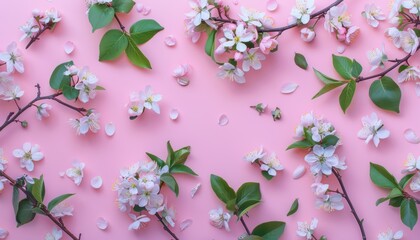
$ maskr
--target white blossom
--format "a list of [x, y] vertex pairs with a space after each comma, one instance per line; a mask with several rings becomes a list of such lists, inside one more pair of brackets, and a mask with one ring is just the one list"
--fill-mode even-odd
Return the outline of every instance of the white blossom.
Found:
[[13, 42], [7, 46], [7, 48], [6, 52], [0, 52], [0, 61], [6, 62], [7, 72], [13, 72], [15, 68], [19, 73], [23, 73], [24, 71], [24, 66], [22, 62], [22, 57], [21, 53], [17, 47], [17, 46], [16, 42]]
[[398, 82], [401, 83], [409, 81], [416, 81], [420, 80], [420, 70], [418, 67], [414, 66], [409, 66], [399, 73], [398, 78]]
[[227, 40], [220, 46], [228, 49], [232, 49], [234, 46], [237, 51], [238, 51], [242, 53], [246, 51], [247, 47], [244, 43], [251, 42], [254, 38], [254, 33], [245, 28], [245, 24], [239, 23], [235, 30], [235, 32], [229, 28], [225, 28], [223, 32], [224, 32], [224, 36]]
[[145, 90], [140, 92], [140, 98], [144, 104], [144, 108], [151, 110], [153, 110], [155, 113], [160, 114], [160, 109], [158, 103], [162, 99], [162, 95], [158, 94], [153, 94], [153, 92], [151, 86], [146, 86]]
[[260, 160], [267, 154], [264, 151], [262, 146], [260, 146], [260, 147], [251, 151], [244, 156], [244, 160], [248, 162], [253, 163], [258, 160]]
[[71, 164], [74, 166], [66, 170], [66, 173], [67, 177], [71, 178], [78, 187], [81, 183], [83, 179], [84, 175], [84, 171], [85, 163], [79, 161], [75, 161]]
[[0, 148], [0, 171], [5, 171], [6, 167], [7, 169], [7, 164], [8, 162], [6, 158], [4, 157], [4, 153], [2, 148]]
[[397, 240], [402, 239], [403, 235], [403, 233], [402, 231], [398, 231], [394, 233], [391, 229], [389, 229], [385, 232], [383, 232], [378, 235], [378, 240]]
[[53, 216], [59, 218], [67, 216], [73, 216], [73, 213], [74, 207], [65, 202], [62, 202], [57, 205], [50, 211]]
[[77, 134], [80, 135], [80, 134], [85, 135], [89, 130], [95, 133], [100, 130], [99, 119], [99, 114], [94, 112], [95, 111], [89, 111], [91, 112], [87, 114], [89, 115], [84, 116], [79, 119], [70, 119], [69, 124], [75, 129]]
[[98, 80], [97, 77], [90, 72], [86, 66], [85, 68], [84, 68], [78, 72], [79, 82], [75, 85], [75, 89], [79, 90], [79, 94], [78, 98], [81, 102], [86, 103], [90, 100], [88, 99], [94, 99], [96, 95], [97, 84]]
[[200, 25], [202, 21], [208, 21], [211, 15], [208, 9], [208, 0], [192, 0], [194, 1], [190, 1], [190, 5], [193, 10], [187, 14], [188, 17], [192, 19], [195, 26], [196, 26]]
[[46, 10], [44, 15], [40, 20], [40, 22], [46, 25], [53, 23], [57, 23], [62, 20], [61, 19], [60, 15], [56, 9], [52, 8], [53, 9]]
[[34, 161], [39, 161], [43, 159], [44, 157], [43, 153], [39, 151], [39, 145], [36, 144], [32, 145], [31, 143], [27, 142], [23, 144], [23, 149], [15, 149], [13, 152], [13, 156], [20, 159], [20, 164], [21, 168], [26, 168], [26, 170], [30, 172], [34, 170]]
[[315, 10], [314, 0], [296, 0], [296, 5], [292, 8], [291, 13], [291, 18], [289, 22], [289, 24], [299, 23], [303, 24], [307, 24], [310, 20], [310, 17], [311, 13]]
[[308, 239], [306, 240], [310, 240], [314, 238], [312, 237], [316, 228], [317, 228], [318, 223], [318, 219], [314, 217], [309, 225], [307, 222], [297, 222], [298, 228], [296, 232], [299, 237], [302, 237]]
[[27, 22], [27, 23], [19, 27], [19, 28], [23, 33], [22, 38], [21, 36], [20, 41], [24, 40], [24, 39], [33, 37], [34, 34], [38, 32], [39, 32], [39, 27], [35, 22], [34, 18], [30, 18]]
[[265, 60], [265, 56], [259, 51], [259, 48], [253, 48], [248, 51], [244, 52], [243, 64], [242, 67], [243, 71], [248, 72], [252, 67], [254, 70], [258, 70], [261, 69], [262, 65], [261, 64], [261, 60]]
[[253, 10], [248, 9], [242, 6], [240, 10], [240, 14], [239, 15], [240, 17], [245, 23], [253, 25], [257, 27], [261, 27], [263, 26], [262, 23], [265, 16], [265, 14], [264, 12], [260, 12]]
[[409, 28], [408, 27], [407, 31], [402, 31], [401, 34], [401, 47], [405, 52], [410, 54], [413, 55], [415, 54], [419, 46], [419, 39], [413, 29]]
[[386, 19], [386, 17], [382, 10], [377, 6], [373, 3], [369, 4], [366, 4], [363, 13], [362, 11], [362, 16], [367, 19], [368, 24], [375, 28], [379, 26], [379, 21], [382, 21]]
[[390, 132], [384, 128], [384, 124], [383, 123], [374, 112], [369, 116], [364, 116], [361, 121], [362, 121], [363, 128], [358, 132], [358, 137], [362, 139], [365, 139], [365, 143], [368, 144], [372, 139], [375, 146], [378, 147], [379, 144], [381, 139], [385, 139], [389, 137], [390, 136]]
[[267, 171], [268, 174], [272, 176], [276, 176], [277, 175], [277, 171], [280, 171], [284, 169], [285, 168], [281, 165], [279, 160], [276, 154], [274, 153], [271, 154], [271, 155], [261, 160], [261, 170], [266, 171]]
[[312, 150], [312, 152], [305, 156], [305, 161], [309, 163], [311, 167], [311, 171], [313, 175], [317, 175], [320, 173], [327, 175], [331, 175], [332, 173], [332, 168], [336, 166], [338, 163], [338, 157], [334, 154], [335, 150], [335, 146], [330, 146], [326, 148], [323, 148], [323, 147], [319, 145], [315, 145]]
[[211, 225], [215, 227], [220, 229], [223, 228], [227, 231], [230, 231], [229, 222], [231, 218], [231, 214], [227, 212], [224, 212], [222, 208], [217, 208], [219, 209], [214, 209], [209, 212], [210, 217], [210, 221]]
[[385, 53], [384, 45], [383, 44], [382, 49], [377, 48], [371, 51], [368, 51], [367, 55], [369, 62], [372, 67], [370, 71], [372, 71], [380, 67], [382, 68], [385, 67], [385, 64], [388, 60], [388, 58], [386, 54]]
[[45, 237], [45, 240], [58, 240], [62, 238], [62, 230], [61, 230], [56, 227], [54, 227], [51, 233], [47, 233]]
[[224, 63], [223, 65], [219, 67], [220, 71], [218, 74], [218, 77], [225, 79], [227, 78], [228, 79], [232, 81], [234, 81], [240, 84], [242, 84], [246, 82], [244, 75], [244, 72], [240, 69], [236, 67], [230, 63]]
[[416, 15], [420, 16], [420, 1], [418, 0], [404, 0], [403, 2], [402, 0], [402, 5], [404, 8], [409, 9], [409, 12]]
[[136, 216], [133, 214], [129, 214], [130, 218], [134, 219], [133, 220], [133, 223], [129, 225], [128, 229], [131, 230], [137, 230], [142, 227], [146, 225], [147, 223], [151, 221], [151, 219], [145, 215]]
[[414, 176], [411, 181], [410, 185], [410, 189], [414, 192], [419, 192], [420, 190], [420, 172], [418, 171]]
[[52, 106], [48, 104], [44, 103], [42, 103], [38, 106], [36, 106], [37, 109], [36, 116], [38, 120], [42, 120], [42, 118], [50, 117], [49, 116], [48, 110], [50, 110], [52, 109]]
[[317, 198], [316, 202], [316, 206], [317, 208], [321, 208], [328, 212], [331, 212], [335, 210], [342, 210], [344, 209], [344, 205], [342, 201], [343, 199], [342, 195], [338, 193], [334, 193], [325, 195], [322, 196]]

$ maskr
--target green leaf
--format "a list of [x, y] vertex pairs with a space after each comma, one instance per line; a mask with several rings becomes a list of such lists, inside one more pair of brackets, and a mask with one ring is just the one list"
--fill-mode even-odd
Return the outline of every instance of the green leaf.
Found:
[[130, 32], [131, 36], [136, 44], [143, 44], [145, 43], [155, 36], [156, 34], [164, 29], [161, 25], [154, 20], [150, 19], [143, 19], [133, 24], [130, 28]]
[[400, 210], [400, 215], [402, 222], [412, 230], [417, 222], [418, 218], [418, 214], [415, 201], [412, 199], [404, 199], [402, 202]]
[[338, 74], [342, 77], [347, 80], [349, 80], [353, 79], [352, 71], [353, 65], [353, 64], [352, 60], [346, 57], [341, 56], [333, 55], [333, 65]]
[[214, 192], [219, 199], [227, 205], [228, 201], [234, 200], [235, 203], [236, 199], [236, 195], [235, 191], [231, 188], [225, 180], [217, 175], [211, 174], [210, 178], [211, 184], [211, 186]]
[[314, 145], [313, 143], [308, 141], [306, 139], [304, 140], [298, 141], [288, 146], [286, 150], [294, 149], [295, 148], [299, 148], [304, 149], [313, 147]]
[[348, 84], [346, 86], [342, 91], [339, 98], [340, 105], [344, 113], [346, 112], [352, 101], [354, 94], [356, 90], [356, 83], [354, 80], [350, 80]]
[[252, 235], [254, 235], [262, 237], [267, 240], [272, 240], [279, 239], [283, 233], [286, 225], [286, 223], [278, 221], [273, 221], [269, 222], [266, 222], [261, 224], [254, 228], [253, 232], [252, 230]]
[[332, 90], [345, 84], [345, 82], [335, 82], [337, 83], [326, 84], [317, 94], [312, 97], [312, 99], [314, 99]]
[[393, 188], [387, 197], [390, 199], [403, 196], [403, 195], [402, 191], [398, 188]]
[[138, 67], [143, 68], [152, 69], [150, 61], [147, 58], [140, 50], [132, 38], [133, 37], [127, 36], [128, 42], [127, 47], [125, 50], [127, 56], [131, 63]]
[[19, 227], [30, 222], [35, 218], [36, 214], [32, 211], [33, 207], [33, 206], [30, 200], [26, 198], [19, 202], [19, 207], [16, 216], [17, 227]]
[[238, 218], [240, 218], [244, 215], [248, 213], [251, 209], [255, 207], [261, 203], [261, 201], [257, 200], [250, 200], [248, 201], [243, 203], [238, 209]]
[[123, 51], [127, 48], [128, 43], [128, 39], [126, 35], [121, 31], [120, 30], [112, 29], [105, 33], [101, 40], [99, 48], [100, 48], [100, 52], [99, 61], [113, 60], [120, 56]]
[[164, 161], [158, 157], [150, 153], [145, 152], [147, 153], [146, 154], [152, 161], [156, 162], [159, 167], [161, 168], [166, 165]]
[[374, 104], [380, 108], [398, 113], [400, 112], [399, 107], [401, 99], [401, 91], [398, 85], [394, 81], [394, 80], [386, 76], [378, 80], [374, 81], [371, 85], [369, 91], [369, 95]]
[[250, 236], [246, 236], [242, 239], [245, 240], [263, 240], [265, 239], [259, 236], [251, 235]]
[[185, 146], [187, 147], [184, 147], [175, 151], [174, 154], [174, 164], [185, 164], [190, 154], [190, 146]]
[[212, 30], [209, 34], [206, 43], [205, 47], [205, 51], [207, 55], [213, 58], [214, 54], [215, 43], [215, 39], [217, 31], [218, 30]]
[[171, 141], [167, 141], [167, 155], [168, 153], [166, 161], [167, 165], [171, 167], [174, 163], [175, 154], [172, 146], [170, 142]]
[[32, 208], [32, 212], [36, 214], [46, 215], [42, 209], [38, 207], [34, 207], [36, 208]]
[[75, 194], [64, 194], [62, 195], [61, 195], [55, 198], [48, 203], [47, 209], [50, 211], [56, 206], [60, 203], [72, 196]]
[[113, 21], [114, 15], [115, 13], [114, 8], [110, 7], [105, 4], [94, 4], [89, 8], [88, 15], [89, 21], [92, 27], [92, 32], [93, 32], [98, 29], [106, 26], [111, 23], [112, 19]]
[[43, 203], [43, 202], [45, 195], [45, 187], [43, 177], [43, 175], [41, 175], [40, 179], [34, 179], [34, 183], [32, 188], [31, 191], [31, 192], [34, 197], [39, 203]]
[[267, 172], [269, 171], [261, 171], [262, 175], [268, 180], [270, 180], [274, 178], [275, 177], [271, 175]]
[[112, 0], [112, 6], [115, 10], [117, 12], [129, 13], [132, 9], [135, 4], [136, 3], [132, 0]]
[[299, 207], [299, 200], [297, 199], [295, 199], [290, 208], [289, 213], [288, 211], [287, 216], [294, 215], [292, 214], [296, 213]]
[[400, 73], [409, 67], [410, 66], [404, 64], [400, 66], [398, 70], [398, 73]]
[[107, 90], [103, 87], [98, 85], [98, 86], [95, 87], [95, 90]]
[[352, 67], [352, 75], [354, 78], [358, 78], [360, 75], [363, 69], [363, 68], [359, 62], [358, 62], [354, 59], [353, 58]]
[[370, 164], [370, 177], [373, 183], [379, 187], [389, 189], [398, 188], [399, 186], [394, 176], [387, 171], [384, 167], [377, 164], [371, 163]]
[[13, 207], [15, 215], [17, 215], [17, 214], [19, 207], [19, 197], [20, 191], [19, 193], [19, 189], [16, 185], [14, 186], [13, 187], [13, 192], [12, 199]]
[[[415, 32], [416, 36], [420, 38], [420, 29], [416, 28], [414, 28], [413, 31]], [[416, 24], [416, 26], [417, 26], [417, 25]]]
[[63, 81], [66, 80], [69, 82], [70, 82], [70, 77], [64, 75], [64, 72], [67, 71], [67, 66], [71, 66], [74, 65], [73, 61], [69, 61], [61, 64], [56, 67], [52, 73], [49, 83], [51, 88], [59, 91]]
[[232, 212], [235, 212], [237, 210], [236, 205], [236, 200], [234, 199], [229, 200], [226, 204], [226, 209]]
[[68, 85], [64, 85], [62, 88], [63, 94], [65, 98], [66, 96], [66, 99], [71, 100], [72, 100], [76, 99], [79, 95], [80, 90], [78, 90], [73, 87]]
[[396, 208], [401, 206], [402, 202], [405, 198], [403, 197], [398, 197], [390, 199], [389, 204], [391, 206], [396, 207]]
[[306, 70], [308, 68], [308, 64], [305, 57], [303, 57], [305, 56], [299, 53], [295, 53], [294, 60], [295, 64], [302, 69]]
[[337, 136], [333, 135], [329, 135], [325, 137], [322, 140], [322, 146], [325, 148], [329, 146], [333, 146], [337, 145], [337, 144], [339, 140], [339, 138]]
[[415, 174], [409, 174], [405, 176], [399, 181], [399, 185], [401, 189], [404, 189], [411, 179]]
[[252, 182], [248, 182], [241, 185], [239, 189], [237, 190], [236, 195], [236, 203], [239, 208], [241, 208], [244, 203], [249, 201], [252, 200], [261, 201], [261, 196], [260, 187], [259, 183]]
[[375, 205], [377, 206], [386, 201], [389, 200], [389, 197], [383, 197], [385, 198], [381, 198], [376, 201]]
[[170, 174], [169, 173], [165, 173], [161, 175], [160, 180], [166, 184], [175, 194], [178, 198], [179, 192], [179, 187], [177, 182], [174, 177]]
[[144, 207], [140, 207], [140, 206], [136, 204], [133, 208], [134, 211], [137, 212], [141, 213], [144, 209], [145, 210], [147, 209]]
[[327, 85], [331, 84], [335, 84], [340, 83], [344, 84], [346, 82], [344, 82], [331, 78], [320, 72], [316, 69], [315, 68], [313, 69], [315, 74], [319, 80], [320, 80]]
[[170, 172], [173, 173], [178, 173], [187, 174], [195, 176], [198, 176], [192, 169], [185, 165], [181, 164], [175, 164], [170, 168]]

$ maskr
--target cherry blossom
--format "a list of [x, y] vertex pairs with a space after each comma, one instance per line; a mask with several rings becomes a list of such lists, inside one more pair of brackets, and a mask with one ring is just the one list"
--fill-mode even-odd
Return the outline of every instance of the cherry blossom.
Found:
[[276, 154], [274, 153], [272, 153], [269, 157], [263, 158], [261, 161], [261, 170], [266, 171], [267, 171], [269, 175], [274, 176], [276, 176], [277, 175], [277, 171], [280, 171], [284, 169], [285, 168], [281, 165], [279, 160]]
[[99, 119], [99, 114], [91, 110], [88, 114], [84, 116], [79, 119], [70, 119], [69, 124], [75, 129], [77, 134], [80, 135], [80, 134], [84, 135], [89, 132], [89, 130], [94, 133], [95, 133], [100, 130]]
[[373, 113], [369, 116], [366, 116], [361, 119], [363, 127], [358, 133], [358, 137], [362, 139], [365, 139], [365, 143], [368, 144], [372, 139], [375, 146], [378, 147], [379, 144], [381, 139], [385, 139], [389, 137], [390, 136], [390, 132], [384, 128], [384, 124], [383, 124], [382, 120], [380, 120], [376, 114], [377, 113]]
[[43, 153], [39, 151], [39, 145], [35, 144], [33, 145], [29, 142], [27, 142], [23, 144], [23, 149], [15, 149], [13, 152], [13, 156], [20, 159], [20, 167], [25, 169], [30, 172], [34, 170], [34, 161], [39, 161], [43, 159], [44, 157]]
[[309, 163], [311, 167], [311, 171], [314, 175], [318, 175], [320, 173], [327, 175], [331, 175], [332, 173], [332, 167], [335, 167], [338, 163], [338, 158], [335, 154], [334, 156], [335, 148], [336, 147], [330, 146], [324, 149], [323, 147], [319, 145], [315, 145], [313, 148], [313, 152], [312, 152], [305, 156], [305, 161]]
[[238, 25], [235, 30], [235, 32], [233, 32], [233, 30], [228, 28], [224, 29], [224, 36], [227, 40], [221, 44], [221, 48], [222, 47], [226, 49], [232, 49], [234, 46], [237, 51], [242, 52], [242, 53], [246, 51], [247, 47], [244, 43], [251, 42], [254, 38], [254, 34], [247, 29], [244, 24], [238, 24]]
[[230, 231], [229, 222], [231, 218], [231, 214], [227, 212], [224, 212], [222, 208], [217, 208], [219, 209], [214, 209], [209, 212], [210, 217], [210, 221], [211, 225], [215, 227], [220, 229], [223, 228], [227, 231]]
[[311, 13], [315, 10], [314, 0], [296, 0], [296, 5], [292, 8], [291, 13], [291, 19], [289, 20], [289, 24], [297, 23], [302, 24], [306, 24], [309, 22]]
[[83, 180], [84, 174], [85, 163], [79, 161], [75, 161], [71, 164], [74, 166], [66, 170], [66, 173], [67, 177], [71, 178], [77, 186], [79, 186]]
[[310, 42], [314, 40], [312, 39], [314, 39], [316, 35], [315, 31], [313, 31], [313, 29], [305, 27], [306, 28], [302, 28], [300, 32], [301, 34], [301, 39], [305, 42]]
[[38, 106], [36, 106], [37, 110], [36, 112], [36, 116], [38, 120], [43, 120], [41, 119], [45, 118], [49, 117], [49, 113], [48, 111], [52, 109], [52, 106], [48, 104], [44, 103], [42, 103]]
[[298, 228], [296, 232], [297, 236], [305, 238], [308, 240], [314, 239], [313, 238], [313, 236], [314, 232], [318, 225], [318, 219], [314, 217], [309, 225], [307, 222], [297, 222]]
[[244, 160], [248, 162], [253, 163], [258, 160], [262, 159], [266, 154], [264, 151], [262, 146], [260, 146], [260, 147], [251, 151], [244, 156]]
[[372, 67], [370, 71], [372, 71], [380, 67], [382, 68], [385, 67], [385, 64], [388, 60], [388, 58], [386, 54], [385, 53], [384, 45], [383, 44], [382, 49], [377, 48], [373, 50], [369, 51], [368, 51], [367, 55], [369, 62]]
[[265, 56], [261, 53], [260, 54], [259, 48], [254, 48], [247, 51], [245, 52], [242, 66], [243, 71], [248, 72], [252, 67], [254, 70], [258, 70], [262, 68], [261, 62], [263, 60], [265, 60]]
[[375, 28], [379, 26], [379, 21], [382, 21], [386, 19], [386, 17], [385, 15], [379, 7], [372, 3], [370, 4], [366, 4], [363, 13], [362, 11], [362, 16], [366, 19], [369, 25]]
[[244, 72], [240, 69], [236, 67], [230, 63], [224, 63], [223, 65], [219, 67], [220, 71], [218, 74], [218, 77], [225, 79], [227, 78], [228, 79], [236, 82], [242, 84], [246, 82], [244, 75]]
[[17, 45], [16, 42], [13, 42], [7, 46], [7, 48], [6, 52], [0, 52], [0, 61], [6, 62], [7, 72], [12, 72], [15, 70], [20, 73], [24, 73], [24, 66], [22, 62], [22, 57], [21, 53], [19, 49], [17, 49]]

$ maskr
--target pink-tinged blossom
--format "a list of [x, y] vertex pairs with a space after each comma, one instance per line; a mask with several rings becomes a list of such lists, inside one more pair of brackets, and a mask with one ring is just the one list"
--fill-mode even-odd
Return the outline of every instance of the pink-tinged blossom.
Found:
[[375, 4], [371, 3], [372, 4], [366, 4], [363, 13], [362, 11], [362, 16], [366, 19], [369, 25], [375, 28], [379, 26], [379, 21], [382, 21], [386, 19], [386, 17], [382, 10], [377, 6]]
[[0, 52], [0, 61], [2, 61], [6, 63], [7, 72], [12, 72], [15, 70], [20, 73], [24, 73], [24, 66], [22, 62], [22, 57], [21, 53], [19, 49], [17, 49], [17, 45], [16, 42], [13, 42], [7, 46], [7, 50], [4, 52]]
[[246, 82], [244, 75], [244, 72], [240, 69], [229, 63], [224, 63], [223, 65], [219, 67], [220, 71], [217, 76], [223, 79], [228, 79], [232, 81], [234, 81], [240, 84], [242, 84]]
[[254, 38], [254, 33], [253, 33], [246, 28], [244, 24], [241, 23], [240, 22], [234, 31], [228, 28], [224, 29], [224, 36], [226, 40], [222, 45], [224, 48], [229, 49], [235, 48], [237, 51], [241, 52], [245, 52], [247, 48], [246, 44], [244, 43], [251, 42]]
[[273, 39], [270, 35], [263, 37], [261, 41], [259, 46], [261, 51], [265, 54], [269, 54], [270, 52], [274, 50], [278, 47], [278, 43], [276, 39]]
[[254, 70], [258, 70], [261, 69], [262, 65], [260, 61], [265, 60], [265, 56], [259, 51], [259, 48], [253, 48], [248, 51], [244, 52], [243, 61], [242, 67], [243, 71], [248, 72], [252, 67]]
[[313, 41], [316, 35], [315, 31], [313, 29], [309, 28], [305, 28], [307, 27], [300, 29], [301, 37], [301, 39], [305, 42], [309, 42]]
[[89, 111], [91, 112], [87, 114], [89, 115], [84, 116], [79, 119], [70, 119], [70, 124], [75, 130], [76, 128], [76, 133], [79, 135], [84, 135], [89, 132], [89, 130], [94, 133], [98, 132], [100, 128], [99, 121], [99, 114], [94, 112], [95, 111]]

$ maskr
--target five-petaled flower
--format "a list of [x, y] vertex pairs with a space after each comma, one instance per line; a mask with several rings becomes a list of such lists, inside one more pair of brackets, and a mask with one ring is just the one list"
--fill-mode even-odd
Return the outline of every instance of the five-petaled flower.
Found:
[[199, 26], [200, 25], [202, 21], [206, 21], [209, 20], [211, 15], [209, 10], [208, 7], [208, 0], [193, 0], [195, 1], [190, 1], [190, 6], [194, 10], [187, 14], [187, 17], [191, 18], [193, 23], [195, 26]]
[[225, 79], [227, 78], [228, 79], [236, 82], [242, 84], [246, 82], [244, 75], [244, 73], [241, 69], [236, 67], [230, 63], [224, 63], [223, 65], [219, 67], [220, 71], [218, 74], [218, 77]]
[[7, 46], [7, 48], [6, 52], [0, 52], [0, 61], [2, 61], [6, 63], [7, 72], [12, 72], [16, 69], [17, 72], [22, 73], [24, 72], [24, 66], [22, 62], [22, 57], [21, 53], [19, 49], [17, 49], [17, 45], [16, 42], [13, 42]]
[[39, 145], [36, 144], [32, 145], [31, 143], [27, 142], [23, 144], [23, 149], [15, 149], [13, 152], [13, 156], [20, 159], [20, 164], [21, 168], [25, 168], [26, 170], [30, 172], [34, 170], [34, 161], [39, 161], [43, 159], [44, 157], [43, 153], [39, 151]]
[[382, 21], [386, 19], [386, 17], [385, 15], [379, 7], [372, 3], [370, 4], [366, 4], [363, 13], [362, 11], [362, 16], [366, 19], [369, 25], [375, 28], [379, 26], [379, 21]]
[[285, 168], [281, 165], [276, 153], [272, 153], [270, 156], [266, 157], [261, 160], [261, 165], [260, 169], [267, 172], [270, 176], [275, 176], [277, 175], [277, 171], [280, 171], [284, 169]]
[[384, 125], [382, 121], [378, 118], [377, 114], [373, 112], [370, 116], [364, 116], [361, 121], [362, 121], [363, 128], [358, 132], [358, 137], [362, 139], [366, 139], [364, 140], [367, 145], [372, 139], [374, 144], [377, 148], [379, 144], [381, 139], [385, 139], [389, 137], [390, 136], [390, 132], [384, 128]]
[[320, 173], [327, 175], [331, 175], [332, 173], [332, 168], [339, 164], [338, 163], [338, 157], [334, 154], [335, 150], [335, 146], [330, 146], [325, 148], [320, 145], [315, 145], [312, 150], [312, 152], [305, 156], [305, 161], [309, 163], [311, 167], [311, 171], [313, 175], [317, 175]]
[[222, 43], [220, 47], [222, 47], [226, 49], [232, 49], [234, 46], [237, 51], [242, 52], [242, 53], [246, 51], [247, 47], [245, 43], [250, 42], [254, 39], [254, 33], [248, 30], [243, 23], [239, 23], [234, 32], [233, 30], [229, 28], [225, 28], [224, 31], [224, 36], [226, 39], [226, 41]]
[[77, 134], [80, 135], [80, 134], [85, 135], [89, 130], [95, 133], [100, 129], [99, 120], [99, 114], [94, 112], [93, 110], [90, 110], [87, 115], [84, 116], [79, 119], [70, 119], [70, 125], [75, 129], [76, 129]]
[[296, 0], [296, 5], [292, 8], [291, 13], [291, 17], [288, 24], [292, 24], [296, 23], [301, 24], [306, 24], [310, 21], [310, 17], [311, 13], [315, 10], [314, 0]]
[[318, 219], [314, 217], [309, 225], [307, 222], [297, 222], [298, 228], [296, 232], [296, 234], [300, 237], [307, 238], [305, 239], [309, 240], [313, 239], [313, 235], [315, 230], [316, 229], [318, 224]]
[[79, 161], [75, 161], [71, 164], [74, 166], [66, 170], [66, 173], [67, 177], [71, 178], [78, 187], [81, 183], [83, 179], [84, 175], [84, 171], [85, 163]]
[[227, 212], [224, 212], [222, 208], [217, 208], [219, 209], [214, 209], [209, 212], [209, 216], [211, 225], [215, 227], [220, 229], [223, 228], [227, 231], [230, 231], [229, 222], [231, 218], [231, 214]]

